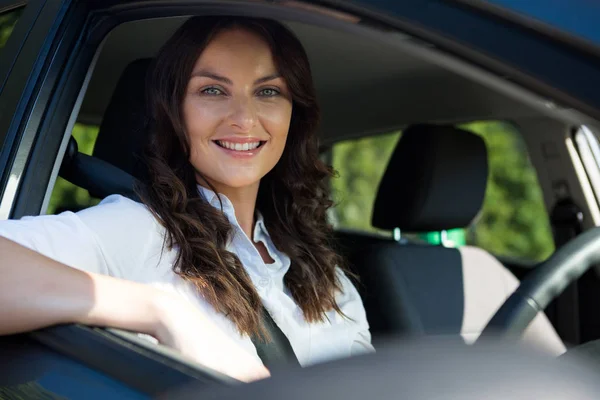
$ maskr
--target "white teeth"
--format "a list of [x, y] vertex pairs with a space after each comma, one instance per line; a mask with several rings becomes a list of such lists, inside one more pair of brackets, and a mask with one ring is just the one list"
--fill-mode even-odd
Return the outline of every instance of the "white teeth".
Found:
[[255, 149], [260, 146], [260, 142], [244, 143], [237, 143], [222, 141], [217, 141], [219, 145], [228, 149], [238, 151], [247, 151]]

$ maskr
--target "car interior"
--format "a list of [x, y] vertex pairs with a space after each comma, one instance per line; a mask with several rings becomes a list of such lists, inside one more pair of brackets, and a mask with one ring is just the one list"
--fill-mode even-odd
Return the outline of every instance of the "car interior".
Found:
[[[433, 46], [398, 32], [363, 27], [361, 32], [333, 28], [325, 23], [315, 25], [290, 19], [283, 22], [300, 38], [309, 55], [323, 116], [318, 135], [324, 154], [338, 142], [401, 130], [402, 135], [386, 167], [373, 205], [372, 226], [389, 235], [338, 229], [335, 239], [351, 270], [359, 276], [357, 286], [364, 300], [375, 346], [392, 336], [443, 335], [472, 343], [533, 265], [503, 259], [475, 246], [454, 248], [399, 239], [390, 232], [418, 233], [468, 227], [480, 212], [488, 181], [488, 161], [486, 145], [478, 135], [456, 126], [470, 121], [497, 120], [512, 122], [522, 137], [542, 190], [549, 215], [560, 200], [579, 206], [581, 227], [591, 227], [600, 222], [600, 211], [572, 130], [584, 124], [594, 131], [594, 122], [509, 83], [436, 51]], [[132, 184], [140, 175], [138, 162], [145, 133], [144, 76], [153, 55], [187, 17], [172, 17], [129, 21], [116, 26], [103, 41], [89, 70], [56, 160], [57, 167], [46, 193], [42, 214], [50, 201], [54, 184], [58, 176], [87, 191], [97, 200], [115, 192], [136, 199]], [[523, 337], [558, 357], [572, 343], [562, 334], [559, 308], [563, 302], [553, 304], [547, 315], [540, 312]], [[75, 123], [100, 127], [91, 156], [80, 152], [71, 132]], [[580, 341], [600, 338], [600, 327], [590, 321], [583, 308], [577, 322]], [[579, 302], [589, 304], [596, 298], [597, 278], [593, 269], [577, 294]]]

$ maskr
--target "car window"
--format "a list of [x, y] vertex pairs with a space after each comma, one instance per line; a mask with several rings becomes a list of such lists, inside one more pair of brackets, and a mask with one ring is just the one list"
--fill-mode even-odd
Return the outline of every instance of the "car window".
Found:
[[[539, 183], [534, 169], [529, 160], [525, 146], [518, 132], [511, 124], [495, 121], [485, 121], [461, 125], [461, 128], [474, 132], [484, 138], [488, 151], [490, 172], [482, 211], [470, 227], [443, 232], [420, 232], [415, 236], [432, 244], [443, 244], [450, 247], [462, 246], [466, 244], [480, 247], [498, 256], [530, 261], [539, 261], [548, 257], [554, 250], [553, 238]], [[331, 147], [331, 162], [339, 177], [332, 179], [332, 194], [336, 204], [331, 213], [331, 221], [336, 229], [349, 229], [371, 232], [378, 231], [370, 224], [377, 189], [393, 150], [400, 137], [400, 132], [338, 142]], [[414, 234], [409, 238], [416, 239]]]
[[22, 14], [24, 7], [19, 7], [21, 8], [14, 9], [1, 14], [0, 15], [0, 56], [5, 45], [13, 31], [16, 23]]
[[[382, 234], [386, 233], [372, 226], [371, 221], [377, 190], [393, 151], [401, 135], [400, 131], [338, 142], [332, 146], [330, 157], [332, 165], [339, 175], [332, 180], [332, 196], [336, 205], [330, 214], [330, 219], [335, 228], [361, 231]], [[464, 244], [465, 238], [464, 229], [454, 229], [444, 232], [422, 232], [418, 234], [408, 233], [403, 233], [404, 237], [426, 241], [433, 244], [443, 244], [453, 246]]]
[[371, 219], [377, 188], [383, 176], [386, 167], [401, 133], [391, 133], [338, 142], [332, 147], [331, 156], [332, 164], [339, 176], [331, 181], [332, 187], [332, 196], [336, 204], [330, 215], [335, 227], [345, 229], [352, 229], [372, 232], [377, 230], [371, 224]]
[[530, 161], [525, 144], [520, 134], [512, 124], [501, 122], [474, 122], [460, 127], [478, 134], [484, 139], [488, 150], [489, 164], [489, 177], [482, 211], [467, 231], [467, 243], [480, 247], [498, 256], [530, 261], [542, 261], [551, 255], [554, 250], [554, 243], [548, 214], [546, 210], [542, 192], [535, 170]]
[[[92, 198], [87, 190], [73, 184], [59, 176], [56, 181], [51, 196], [46, 213], [49, 214], [57, 214], [64, 211], [77, 211], [97, 204], [101, 200]], [[79, 152], [89, 155], [92, 155], [93, 148], [98, 134], [99, 126], [76, 123], [72, 132], [72, 136], [77, 142]]]

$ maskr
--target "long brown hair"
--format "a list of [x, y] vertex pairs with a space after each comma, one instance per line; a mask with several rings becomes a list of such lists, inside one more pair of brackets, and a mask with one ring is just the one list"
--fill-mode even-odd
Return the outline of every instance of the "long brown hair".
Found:
[[327, 310], [341, 311], [335, 301], [335, 292], [341, 289], [335, 268], [342, 265], [342, 258], [331, 249], [329, 241], [331, 230], [325, 214], [331, 205], [326, 180], [333, 172], [319, 158], [315, 133], [320, 115], [307, 55], [298, 39], [280, 23], [264, 19], [210, 16], [189, 18], [163, 46], [153, 63], [147, 84], [150, 124], [150, 138], [145, 156], [147, 179], [138, 188], [139, 196], [166, 228], [166, 246], [179, 252], [173, 270], [183, 278], [194, 283], [206, 300], [217, 310], [229, 317], [243, 334], [259, 334], [263, 332], [260, 319], [261, 300], [238, 257], [225, 249], [232, 233], [232, 227], [223, 212], [210, 205], [198, 192], [195, 170], [189, 161], [190, 146], [185, 130], [181, 107], [190, 76], [197, 59], [215, 35], [227, 29], [240, 28], [257, 34], [269, 44], [277, 67], [292, 93], [293, 109], [287, 143], [280, 161], [261, 181], [257, 202], [275, 246], [290, 257], [291, 265], [283, 281], [309, 322], [324, 321]]

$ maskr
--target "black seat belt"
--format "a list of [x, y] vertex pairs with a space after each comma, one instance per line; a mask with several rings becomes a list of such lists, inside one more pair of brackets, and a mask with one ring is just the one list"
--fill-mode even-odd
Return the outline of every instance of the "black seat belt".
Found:
[[[564, 342], [571, 345], [576, 345], [580, 344], [579, 303], [579, 296], [578, 283], [573, 281], [555, 301], [555, 320], [557, 332]], [[557, 249], [561, 247], [583, 231], [583, 215], [579, 207], [575, 205], [571, 199], [568, 198], [558, 201], [552, 210], [550, 218], [553, 231], [555, 244]]]
[[253, 335], [251, 339], [257, 351], [258, 356], [260, 357], [266, 367], [273, 372], [272, 370], [284, 366], [300, 366], [300, 365], [288, 339], [274, 321], [264, 306], [262, 309], [262, 318], [263, 324], [270, 337], [268, 341]]

